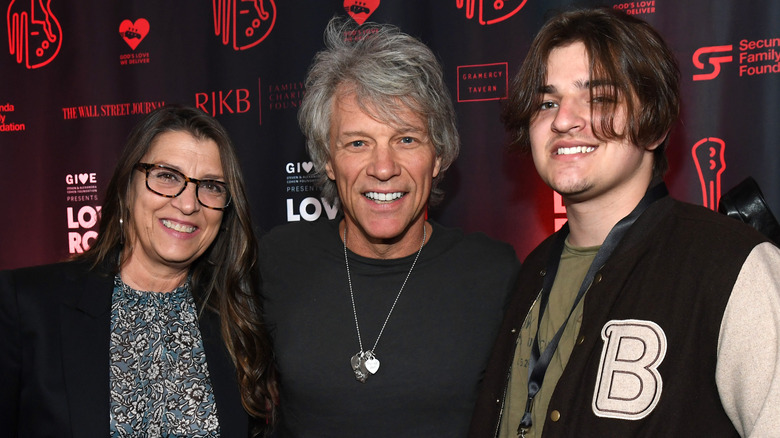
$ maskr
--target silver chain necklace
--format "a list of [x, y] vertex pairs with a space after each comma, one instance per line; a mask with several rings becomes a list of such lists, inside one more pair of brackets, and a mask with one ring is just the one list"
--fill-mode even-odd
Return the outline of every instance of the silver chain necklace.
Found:
[[353, 312], [359, 345], [360, 351], [351, 358], [350, 362], [356, 378], [359, 382], [364, 383], [370, 374], [375, 374], [378, 370], [380, 364], [374, 353], [379, 341], [400, 296], [416, 264], [426, 240], [426, 234], [427, 230], [425, 224], [423, 226], [423, 236], [421, 244], [409, 271], [402, 285], [381, 328], [373, 347], [369, 351], [364, 351], [362, 341], [356, 309], [348, 259], [346, 239], [347, 228], [345, 223], [343, 235], [344, 255], [348, 282]]

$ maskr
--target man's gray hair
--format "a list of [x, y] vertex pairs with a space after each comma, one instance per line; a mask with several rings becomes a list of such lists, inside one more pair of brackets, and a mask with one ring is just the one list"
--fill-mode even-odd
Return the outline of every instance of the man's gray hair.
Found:
[[459, 154], [460, 143], [452, 100], [444, 81], [441, 66], [433, 52], [423, 43], [392, 25], [368, 23], [358, 27], [347, 18], [333, 17], [327, 25], [324, 33], [325, 49], [316, 54], [305, 81], [305, 94], [298, 113], [299, 124], [306, 138], [307, 149], [313, 162], [323, 197], [331, 202], [338, 197], [337, 185], [326, 175], [326, 164], [330, 157], [330, 131], [334, 100], [339, 92], [347, 91], [354, 94], [360, 108], [368, 115], [392, 126], [404, 126], [409, 124], [397, 116], [406, 108], [421, 117], [427, 124], [428, 136], [434, 145], [437, 157], [441, 159], [441, 169], [433, 183], [428, 205], [434, 205], [443, 199], [443, 192], [437, 187], [445, 172]]

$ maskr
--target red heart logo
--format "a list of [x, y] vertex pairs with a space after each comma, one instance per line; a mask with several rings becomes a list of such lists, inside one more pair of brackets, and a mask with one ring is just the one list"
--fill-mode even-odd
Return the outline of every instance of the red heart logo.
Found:
[[140, 18], [133, 23], [129, 20], [125, 20], [120, 24], [119, 29], [120, 34], [126, 43], [134, 50], [147, 35], [150, 28], [149, 22], [145, 18]]
[[380, 3], [380, 0], [344, 0], [344, 10], [361, 26], [378, 7]]

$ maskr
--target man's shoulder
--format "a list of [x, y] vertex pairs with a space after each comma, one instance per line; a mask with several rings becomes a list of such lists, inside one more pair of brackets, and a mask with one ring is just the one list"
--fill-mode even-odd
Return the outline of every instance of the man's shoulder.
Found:
[[321, 220], [309, 222], [304, 221], [287, 223], [275, 227], [259, 237], [259, 261], [265, 276], [268, 270], [282, 269], [294, 265], [299, 267], [308, 264], [312, 267], [330, 259], [343, 257], [343, 248], [341, 240], [338, 234], [338, 221]]
[[508, 243], [493, 238], [482, 232], [466, 232], [459, 228], [447, 227], [433, 223], [434, 233], [430, 242], [431, 247], [425, 246], [420, 262], [423, 269], [430, 268], [429, 272], [433, 273], [439, 282], [446, 282], [456, 289], [468, 284], [473, 285], [476, 278], [482, 286], [481, 292], [487, 301], [495, 299], [494, 303], [504, 303], [509, 293], [513, 290], [521, 266], [514, 247]]
[[431, 220], [434, 228], [434, 233], [438, 233], [437, 237], [446, 247], [469, 254], [473, 254], [481, 258], [490, 257], [517, 259], [514, 247], [510, 243], [495, 239], [480, 231], [470, 232], [468, 233], [460, 228], [454, 227], [447, 227]]
[[319, 220], [315, 221], [298, 221], [285, 223], [274, 227], [260, 236], [260, 241], [267, 245], [282, 244], [289, 244], [295, 242], [306, 241], [310, 241], [314, 239], [321, 239], [337, 231], [338, 227], [338, 221], [334, 220]]

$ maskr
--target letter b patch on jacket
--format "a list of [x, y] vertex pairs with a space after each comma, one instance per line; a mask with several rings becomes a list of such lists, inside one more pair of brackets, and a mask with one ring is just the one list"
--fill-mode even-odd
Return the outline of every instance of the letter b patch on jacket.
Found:
[[639, 320], [612, 320], [605, 324], [601, 333], [604, 344], [591, 408], [596, 416], [629, 420], [639, 420], [648, 415], [656, 406], [661, 396], [663, 383], [657, 368], [666, 356], [667, 341], [664, 331], [655, 322]]

